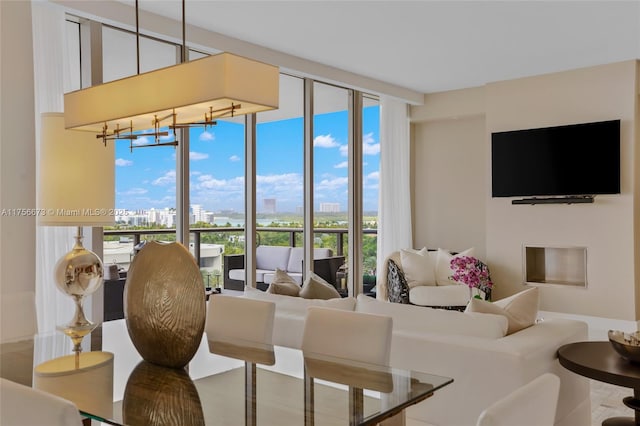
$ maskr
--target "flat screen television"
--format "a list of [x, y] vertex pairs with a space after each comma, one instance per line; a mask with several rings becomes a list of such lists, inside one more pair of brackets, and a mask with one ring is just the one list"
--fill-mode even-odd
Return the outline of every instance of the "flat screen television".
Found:
[[598, 122], [492, 133], [492, 197], [508, 197], [529, 196], [538, 197], [561, 196], [575, 196], [620, 193], [620, 120]]

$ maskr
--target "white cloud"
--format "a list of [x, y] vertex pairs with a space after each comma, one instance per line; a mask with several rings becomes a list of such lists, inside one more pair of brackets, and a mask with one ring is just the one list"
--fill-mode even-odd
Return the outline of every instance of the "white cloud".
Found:
[[367, 180], [379, 180], [379, 173], [380, 172], [377, 171], [369, 173], [366, 177]]
[[363, 155], [375, 155], [379, 154], [380, 150], [380, 144], [375, 142], [373, 138], [373, 133], [369, 133], [363, 136]]
[[190, 174], [190, 176], [198, 176], [202, 174], [202, 172], [198, 171], [191, 171]]
[[231, 155], [233, 156], [229, 157], [229, 161], [234, 162], [240, 161], [241, 159], [240, 157], [236, 155]]
[[373, 132], [370, 132], [370, 133], [363, 135], [363, 143], [366, 144], [371, 144], [375, 143], [375, 140], [373, 138]]
[[142, 136], [132, 141], [132, 145], [134, 146], [145, 145], [152, 143], [152, 139], [150, 137], [146, 136]]
[[119, 195], [142, 195], [147, 193], [148, 191], [147, 189], [143, 188], [131, 188], [126, 191], [122, 193], [119, 193]]
[[296, 173], [284, 173], [286, 174], [270, 175], [258, 175], [256, 178], [257, 191], [264, 197], [274, 197], [281, 201], [288, 200], [302, 194], [303, 190], [303, 175]]
[[198, 177], [198, 181], [197, 188], [200, 189], [204, 189], [223, 188], [227, 184], [226, 180], [215, 179], [212, 175], [202, 175]]
[[133, 165], [133, 161], [128, 160], [120, 158], [119, 158], [115, 160], [115, 165], [118, 166], [122, 167], [131, 166]]
[[[363, 136], [363, 155], [375, 155], [379, 154], [380, 150], [380, 144], [375, 142], [373, 138], [373, 133], [369, 133]], [[342, 157], [348, 157], [348, 145], [340, 145], [339, 150]]]
[[316, 190], [337, 190], [346, 186], [348, 182], [348, 177], [337, 177], [330, 179], [324, 179], [316, 185]]
[[313, 143], [315, 148], [316, 147], [327, 148], [331, 148], [339, 146], [339, 145], [335, 139], [329, 134], [327, 135], [320, 135], [315, 137]]
[[171, 170], [167, 172], [162, 176], [152, 181], [152, 185], [158, 186], [162, 186], [177, 182], [176, 181], [176, 172], [175, 170]]
[[348, 166], [348, 161], [344, 161], [342, 162], [335, 165], [334, 164], [334, 168], [338, 169], [343, 168], [347, 168]]
[[202, 141], [211, 141], [215, 140], [215, 136], [214, 134], [207, 131], [205, 131], [199, 136], [199, 140]]
[[191, 151], [189, 154], [189, 158], [194, 161], [203, 160], [209, 158], [209, 155], [210, 154]]

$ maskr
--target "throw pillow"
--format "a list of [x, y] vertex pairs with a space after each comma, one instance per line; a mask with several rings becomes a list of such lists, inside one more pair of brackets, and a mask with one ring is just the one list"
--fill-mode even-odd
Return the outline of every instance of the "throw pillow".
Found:
[[388, 274], [387, 278], [388, 298], [390, 302], [395, 303], [409, 304], [409, 288], [404, 276], [394, 261], [390, 259], [388, 261]]
[[273, 280], [267, 289], [267, 293], [284, 295], [293, 296], [298, 296], [300, 292], [300, 287], [298, 283], [291, 277], [285, 272], [277, 268], [276, 267]]
[[303, 285], [299, 293], [299, 296], [306, 299], [325, 299], [342, 298], [335, 287], [313, 272], [310, 272]]
[[435, 267], [434, 256], [425, 249], [415, 252], [414, 250], [402, 249], [400, 253], [401, 266], [407, 282], [407, 285], [411, 288], [422, 285], [428, 285], [432, 286], [436, 285]]
[[539, 289], [534, 287], [515, 294], [511, 296], [492, 303], [478, 299], [472, 298], [465, 311], [466, 312], [475, 312], [504, 315], [508, 321], [508, 327], [507, 334], [511, 334], [528, 327], [534, 324], [537, 316], [539, 300]]
[[452, 255], [449, 251], [439, 248], [437, 252], [437, 257], [435, 269], [435, 280], [438, 285], [457, 285], [462, 284], [449, 278], [453, 273], [450, 263], [452, 259], [456, 257], [469, 256], [473, 257], [475, 253], [475, 248], [470, 248], [462, 252], [455, 255]]

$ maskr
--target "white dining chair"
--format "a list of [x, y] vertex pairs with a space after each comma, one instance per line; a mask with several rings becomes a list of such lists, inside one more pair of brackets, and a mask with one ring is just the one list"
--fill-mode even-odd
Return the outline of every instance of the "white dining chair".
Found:
[[[358, 312], [318, 307], [308, 307], [306, 316], [302, 344], [302, 348], [305, 358], [310, 357], [309, 362], [314, 359], [316, 354], [373, 364], [388, 366], [389, 364], [393, 322], [391, 317]], [[362, 419], [364, 395], [361, 386], [349, 383], [349, 413], [350, 423], [356, 423]], [[314, 385], [314, 378], [308, 375], [305, 367], [304, 386], [305, 411], [309, 413], [313, 422], [315, 408]], [[404, 424], [404, 413], [400, 414], [400, 423], [396, 422], [390, 424]]]
[[303, 352], [308, 352], [355, 360], [372, 364], [389, 365], [392, 330], [392, 318], [384, 316], [358, 312], [318, 307], [309, 307], [306, 315], [302, 345]]
[[16, 383], [9, 380], [0, 378], [0, 423], [4, 426], [41, 425], [54, 426], [65, 426], [82, 425], [82, 420], [77, 406], [70, 401], [39, 390]]
[[476, 426], [553, 426], [555, 417], [560, 385], [560, 380], [555, 374], [545, 373], [492, 404], [481, 413]]
[[247, 341], [268, 344], [272, 343], [273, 326], [275, 314], [275, 303], [272, 302], [225, 295], [215, 295], [210, 298], [205, 327], [205, 331], [209, 340], [220, 340], [239, 339]]

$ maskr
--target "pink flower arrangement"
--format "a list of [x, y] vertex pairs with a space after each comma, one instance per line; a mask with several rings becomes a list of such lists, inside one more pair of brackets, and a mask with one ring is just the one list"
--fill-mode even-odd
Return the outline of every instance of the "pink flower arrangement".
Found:
[[450, 264], [453, 274], [450, 278], [455, 281], [460, 282], [466, 285], [470, 288], [477, 288], [483, 291], [493, 288], [493, 283], [490, 277], [490, 272], [488, 266], [477, 258], [468, 256], [461, 256], [459, 257], [454, 257], [450, 262]]

